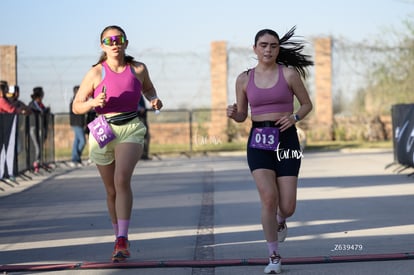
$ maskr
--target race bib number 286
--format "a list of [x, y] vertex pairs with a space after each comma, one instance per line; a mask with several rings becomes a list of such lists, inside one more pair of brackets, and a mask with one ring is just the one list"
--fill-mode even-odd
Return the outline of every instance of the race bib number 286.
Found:
[[279, 128], [269, 127], [263, 127], [261, 128], [254, 128], [253, 131], [250, 142], [249, 147], [257, 149], [268, 150], [272, 150], [272, 151], [276, 150], [279, 140]]

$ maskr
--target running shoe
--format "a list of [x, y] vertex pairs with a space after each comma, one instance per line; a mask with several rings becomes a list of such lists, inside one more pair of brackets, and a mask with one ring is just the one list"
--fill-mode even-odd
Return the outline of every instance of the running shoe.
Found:
[[278, 232], [278, 241], [280, 242], [284, 242], [287, 236], [287, 230], [288, 232], [287, 226], [285, 220], [284, 222], [279, 224], [278, 227], [277, 234]]
[[130, 257], [130, 253], [128, 249], [129, 247], [129, 243], [127, 238], [120, 236], [122, 237], [117, 237], [117, 241], [116, 239], [114, 250], [112, 254], [112, 261], [115, 262], [124, 262]]
[[40, 169], [39, 168], [39, 163], [35, 161], [34, 163], [33, 161], [33, 169], [34, 173], [37, 173], [35, 174], [39, 173]]
[[265, 267], [264, 272], [266, 274], [277, 274], [281, 273], [282, 269], [281, 268], [281, 259], [280, 255], [275, 254], [271, 254], [273, 255], [269, 258], [269, 264]]

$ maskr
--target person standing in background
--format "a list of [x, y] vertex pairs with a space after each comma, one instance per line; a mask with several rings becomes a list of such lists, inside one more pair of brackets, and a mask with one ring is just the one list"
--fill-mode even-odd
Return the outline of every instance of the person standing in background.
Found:
[[0, 82], [0, 113], [19, 114], [26, 114], [26, 110], [23, 108], [15, 106], [8, 100], [7, 95], [9, 92], [9, 86], [7, 82], [2, 80]]
[[144, 97], [142, 96], [139, 102], [138, 109], [138, 116], [144, 124], [145, 125], [147, 129], [146, 133], [144, 137], [144, 145], [143, 152], [141, 158], [143, 160], [152, 160], [149, 156], [150, 133], [149, 129], [148, 120], [148, 109], [147, 109]]
[[20, 89], [18, 85], [11, 85], [10, 87], [9, 85], [9, 90], [6, 95], [10, 103], [17, 108], [19, 108], [23, 111], [21, 113], [26, 115], [30, 115], [31, 114], [31, 110], [24, 102], [19, 99], [20, 93]]
[[89, 123], [93, 121], [96, 117], [96, 113], [94, 109], [91, 109], [90, 111], [86, 113], [86, 118], [85, 133], [87, 137], [89, 137], [90, 131], [88, 127], [87, 126]]
[[33, 88], [33, 92], [31, 96], [32, 100], [28, 105], [34, 115], [34, 121], [30, 125], [30, 135], [35, 151], [35, 158], [33, 164], [34, 173], [38, 173], [39, 171], [41, 159], [41, 147], [44, 143], [47, 137], [48, 117], [50, 113], [50, 108], [43, 105], [44, 92], [42, 87], [38, 86]]
[[120, 26], [113, 25], [105, 27], [100, 36], [100, 47], [103, 52], [97, 63], [87, 72], [73, 101], [73, 110], [75, 114], [84, 114], [95, 108], [97, 118], [88, 125], [90, 130], [89, 139], [89, 151], [90, 159], [95, 163], [100, 174], [107, 194], [107, 206], [116, 238], [112, 258], [112, 262], [123, 262], [130, 258], [128, 233], [133, 203], [133, 196], [131, 186], [131, 179], [136, 165], [142, 154], [146, 129], [144, 124], [139, 120], [137, 112], [140, 99], [143, 95], [150, 101], [153, 109], [157, 110], [161, 109], [163, 105], [157, 94], [148, 72], [147, 66], [143, 62], [135, 61], [133, 57], [126, 54], [126, 49], [129, 43], [125, 32]]
[[[28, 115], [32, 114], [30, 107], [25, 104], [24, 102], [19, 99], [20, 94], [20, 90], [18, 85], [11, 85], [10, 87], [9, 85], [9, 90], [6, 95], [11, 104], [17, 108], [21, 108], [21, 114]], [[19, 155], [22, 151], [23, 145], [24, 142], [25, 144], [24, 135], [19, 132], [24, 129], [19, 129], [21, 130], [16, 132], [18, 137], [17, 140], [17, 152]]]
[[72, 149], [72, 156], [70, 165], [73, 167], [82, 167], [82, 153], [84, 149], [86, 141], [85, 138], [85, 126], [86, 118], [84, 114], [75, 114], [72, 109], [74, 99], [79, 88], [79, 85], [73, 87], [73, 97], [69, 105], [70, 117], [69, 115], [70, 125], [74, 134], [74, 139]]
[[[286, 219], [293, 215], [296, 207], [297, 185], [302, 153], [295, 124], [302, 119], [311, 111], [313, 106], [306, 88], [301, 77], [306, 77], [306, 67], [314, 64], [309, 56], [302, 53], [304, 46], [302, 40], [290, 40], [294, 34], [294, 27], [281, 38], [275, 31], [268, 29], [260, 30], [255, 37], [253, 49], [257, 57], [257, 65], [253, 68], [243, 72], [236, 79], [236, 103], [227, 107], [227, 116], [237, 122], [244, 122], [248, 115], [248, 104], [250, 106], [252, 125], [247, 145], [247, 159], [250, 170], [256, 184], [261, 202], [261, 218], [264, 235], [267, 242], [269, 263], [263, 271], [268, 274], [281, 273], [281, 258], [278, 252], [278, 243], [285, 240], [287, 233]], [[299, 102], [300, 106], [295, 112], [294, 107], [294, 96]]]
[[[94, 109], [91, 109], [90, 111], [86, 113], [86, 121], [84, 131], [85, 131], [86, 139], [87, 140], [89, 140], [90, 131], [88, 126], [87, 125], [93, 121], [96, 117], [96, 113]], [[92, 160], [88, 157], [87, 164], [88, 165], [92, 164]]]

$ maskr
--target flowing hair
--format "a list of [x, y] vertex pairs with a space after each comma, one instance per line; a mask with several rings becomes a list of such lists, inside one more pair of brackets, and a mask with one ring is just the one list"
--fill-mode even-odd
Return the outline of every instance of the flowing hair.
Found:
[[[106, 31], [114, 29], [117, 30], [122, 33], [122, 34], [125, 38], [126, 41], [127, 39], [127, 37], [125, 31], [120, 27], [116, 25], [111, 25], [104, 28], [100, 35], [100, 42], [101, 44], [104, 37], [103, 37]], [[102, 52], [97, 63], [96, 63], [91, 67], [93, 67], [103, 62], [107, 59], [107, 56], [105, 52]], [[130, 64], [134, 62], [134, 57], [127, 55], [125, 55], [124, 59], [127, 64]]]
[[265, 29], [261, 30], [256, 34], [255, 39], [255, 45], [256, 47], [259, 38], [266, 34], [272, 35], [279, 41], [280, 49], [279, 54], [276, 60], [276, 63], [294, 67], [303, 78], [306, 78], [307, 74], [306, 67], [314, 65], [314, 63], [311, 59], [311, 56], [303, 54], [302, 51], [304, 48], [306, 41], [302, 40], [294, 39], [296, 40], [291, 39], [294, 35], [295, 29], [296, 31], [296, 26], [293, 26], [281, 39], [275, 31], [269, 29]]

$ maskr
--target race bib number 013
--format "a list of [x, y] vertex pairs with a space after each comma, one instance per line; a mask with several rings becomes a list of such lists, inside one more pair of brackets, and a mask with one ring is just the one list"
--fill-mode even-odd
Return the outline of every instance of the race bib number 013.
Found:
[[103, 115], [100, 115], [87, 125], [90, 131], [90, 132], [93, 136], [101, 148], [103, 147], [111, 141], [116, 138], [110, 126]]
[[254, 128], [253, 131], [250, 142], [249, 147], [257, 149], [268, 150], [272, 150], [272, 151], [276, 150], [279, 140], [279, 128], [269, 127], [263, 127], [261, 128]]

